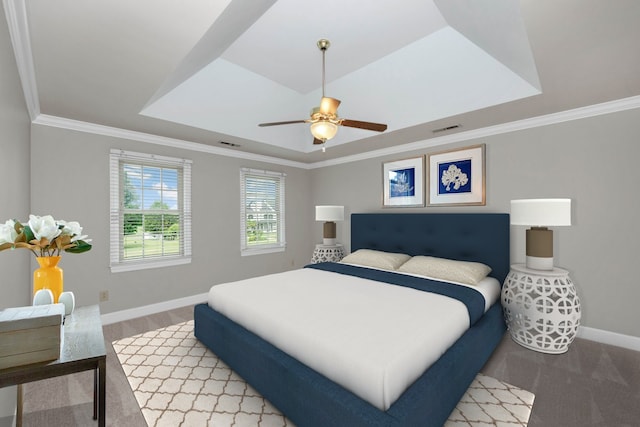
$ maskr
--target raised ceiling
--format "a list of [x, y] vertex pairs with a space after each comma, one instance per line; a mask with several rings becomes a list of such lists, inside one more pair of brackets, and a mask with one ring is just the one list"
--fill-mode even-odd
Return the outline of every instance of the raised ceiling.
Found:
[[[493, 0], [489, 3], [470, 0], [404, 0], [396, 3], [380, 0], [310, 2], [298, 0], [191, 0], [187, 3], [164, 0], [83, 0], [6, 0], [4, 4], [25, 12], [29, 43], [19, 47], [32, 56], [36, 113], [220, 147], [220, 140], [240, 145], [235, 150], [309, 163], [436, 138], [432, 130], [456, 124], [462, 126], [448, 133], [472, 130], [640, 95], [640, 25], [640, 2], [633, 0], [608, 2], [601, 0]], [[390, 126], [384, 134], [342, 127], [323, 153], [316, 151], [306, 123], [260, 129], [257, 123], [308, 118], [310, 108], [317, 106], [321, 95], [321, 55], [314, 43], [322, 37], [333, 42], [326, 55], [327, 95], [342, 100], [338, 115], [351, 119], [386, 123]]]
[[[495, 1], [482, 8], [473, 0], [435, 2], [422, 0], [406, 0], [391, 7], [386, 0], [369, 0], [365, 8], [358, 2], [331, 0], [310, 3], [297, 0], [279, 0], [262, 12], [259, 4], [231, 13], [222, 13], [207, 32], [217, 34], [231, 20], [244, 22], [248, 29], [226, 45], [220, 38], [205, 35], [179, 66], [175, 74], [190, 77], [177, 79], [170, 77], [171, 85], [163, 89], [143, 111], [145, 115], [304, 152], [319, 150], [312, 143], [308, 125], [300, 124], [265, 128], [257, 127], [257, 123], [308, 118], [310, 108], [318, 105], [321, 97], [321, 56], [315, 41], [325, 35], [333, 43], [328, 52], [327, 95], [343, 100], [340, 110], [342, 117], [386, 123], [390, 132], [438, 119], [487, 107], [540, 93], [537, 74], [518, 7], [512, 0]], [[331, 147], [372, 136], [370, 131], [343, 127], [327, 145]], [[317, 19], [327, 10], [340, 10], [328, 19]], [[206, 58], [205, 64], [194, 62], [193, 57]], [[210, 52], [221, 52], [212, 58]]]

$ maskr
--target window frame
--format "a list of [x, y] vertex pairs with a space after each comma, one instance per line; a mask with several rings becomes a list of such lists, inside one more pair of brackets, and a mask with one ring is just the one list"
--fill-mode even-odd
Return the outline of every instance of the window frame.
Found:
[[[140, 270], [187, 264], [191, 262], [192, 227], [191, 220], [191, 170], [192, 160], [127, 151], [119, 149], [111, 149], [110, 154], [110, 269], [112, 273]], [[181, 232], [179, 237], [181, 250], [179, 255], [158, 255], [145, 258], [129, 259], [124, 259], [122, 247], [124, 238], [123, 226], [124, 222], [124, 167], [125, 163], [154, 167], [181, 169], [178, 192], [178, 196], [180, 200]]]
[[[241, 256], [248, 256], [271, 253], [281, 252], [285, 251], [286, 247], [285, 229], [286, 225], [285, 216], [285, 192], [286, 186], [285, 182], [286, 174], [281, 172], [275, 172], [271, 171], [246, 168], [240, 168], [240, 220]], [[249, 245], [247, 236], [246, 187], [246, 181], [247, 177], [251, 177], [259, 179], [267, 179], [271, 181], [276, 181], [278, 185], [278, 190], [277, 211], [274, 213], [278, 216], [276, 220], [277, 226], [277, 239], [276, 243], [269, 243], [253, 245]]]

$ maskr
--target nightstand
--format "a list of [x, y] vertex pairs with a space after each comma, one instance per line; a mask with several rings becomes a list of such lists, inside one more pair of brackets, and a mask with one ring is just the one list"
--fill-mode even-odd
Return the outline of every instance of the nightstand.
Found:
[[340, 244], [332, 245], [317, 244], [314, 251], [311, 261], [312, 264], [324, 262], [339, 262], [345, 255], [343, 245]]
[[526, 268], [524, 264], [513, 264], [505, 281], [502, 291], [501, 300], [508, 329], [513, 340], [524, 347], [544, 353], [558, 354], [566, 352], [576, 336], [581, 317], [580, 301], [575, 288], [566, 270], [557, 267], [552, 270], [535, 270]]

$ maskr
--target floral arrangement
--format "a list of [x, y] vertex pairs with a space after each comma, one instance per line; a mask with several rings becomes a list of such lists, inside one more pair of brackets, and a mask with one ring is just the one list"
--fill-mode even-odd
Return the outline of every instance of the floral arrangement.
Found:
[[61, 220], [56, 220], [50, 215], [42, 216], [30, 215], [26, 225], [14, 220], [7, 220], [4, 224], [0, 224], [0, 251], [7, 249], [24, 248], [28, 249], [37, 257], [59, 256], [63, 251], [71, 253], [81, 253], [91, 250], [91, 241], [86, 235], [82, 235], [82, 228], [78, 222], [68, 222]]

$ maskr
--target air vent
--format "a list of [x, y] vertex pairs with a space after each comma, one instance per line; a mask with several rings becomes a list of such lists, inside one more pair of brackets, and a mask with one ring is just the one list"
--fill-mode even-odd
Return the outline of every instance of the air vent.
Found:
[[240, 144], [239, 144], [223, 141], [218, 142], [223, 145], [225, 145], [231, 147], [240, 147]]
[[458, 124], [455, 125], [453, 125], [437, 129], [436, 129], [431, 132], [435, 133], [438, 133], [455, 129], [462, 127]]

